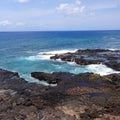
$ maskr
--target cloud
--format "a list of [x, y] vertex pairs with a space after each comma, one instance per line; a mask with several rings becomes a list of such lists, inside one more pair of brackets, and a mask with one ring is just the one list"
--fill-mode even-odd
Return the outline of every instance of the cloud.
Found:
[[25, 3], [31, 1], [29, 0], [15, 0], [20, 3]]
[[72, 4], [68, 3], [62, 3], [55, 9], [58, 11], [65, 12], [63, 13], [70, 14], [78, 14], [83, 13], [83, 12], [85, 8], [86, 7], [81, 5], [81, 1], [80, 0], [76, 0], [75, 3], [70, 3]]
[[0, 26], [4, 26], [2, 27], [8, 26], [12, 24], [10, 21], [6, 20], [2, 20], [1, 22], [0, 20]]
[[25, 25], [25, 23], [21, 22], [13, 22], [12, 20], [12, 22], [8, 20], [1, 20], [0, 23], [0, 27], [20, 27]]

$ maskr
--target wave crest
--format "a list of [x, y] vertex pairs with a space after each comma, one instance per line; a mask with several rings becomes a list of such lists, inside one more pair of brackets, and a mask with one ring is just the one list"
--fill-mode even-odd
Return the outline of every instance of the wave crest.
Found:
[[61, 50], [53, 51], [43, 52], [39, 52], [37, 55], [25, 57], [21, 59], [23, 59], [32, 61], [41, 60], [50, 60], [50, 57], [55, 55], [58, 54], [62, 54], [70, 52], [73, 53], [77, 51], [77, 49], [73, 50], [68, 50], [70, 49], [66, 50]]
[[106, 75], [112, 74], [115, 73], [120, 73], [119, 71], [116, 71], [111, 68], [107, 67], [106, 65], [100, 64], [93, 64], [85, 66], [87, 67], [88, 71], [90, 71], [94, 73], [100, 74], [101, 76]]

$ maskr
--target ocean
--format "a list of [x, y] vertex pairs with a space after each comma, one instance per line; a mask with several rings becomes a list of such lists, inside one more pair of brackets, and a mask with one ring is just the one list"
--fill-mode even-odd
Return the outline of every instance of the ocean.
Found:
[[[50, 55], [43, 55], [43, 53], [52, 54], [68, 52], [68, 51], [73, 52], [77, 50], [78, 49], [97, 49], [95, 48], [104, 49], [112, 49], [112, 50], [116, 49], [120, 49], [120, 31], [53, 31], [49, 32], [46, 31], [42, 32], [0, 32], [0, 68], [18, 72], [23, 77], [28, 81], [31, 82], [35, 82], [39, 83], [37, 80], [30, 77], [30, 73], [33, 72], [37, 71], [46, 72], [69, 72], [77, 74], [79, 73], [92, 72], [101, 74], [101, 75], [113, 73], [115, 71], [103, 65], [93, 65], [81, 66], [77, 65], [74, 63], [67, 62], [63, 62], [59, 60], [58, 61], [54, 61], [49, 59]], [[47, 83], [43, 82], [44, 83], [40, 82], [40, 84], [46, 84], [47, 86]]]

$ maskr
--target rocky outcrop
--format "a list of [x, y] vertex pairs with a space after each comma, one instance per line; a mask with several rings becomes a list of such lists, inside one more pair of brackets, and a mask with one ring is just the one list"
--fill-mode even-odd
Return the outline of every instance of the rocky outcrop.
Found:
[[[54, 107], [60, 110], [66, 114], [70, 115], [74, 115], [76, 120], [85, 120], [90, 119], [88, 120], [101, 119], [108, 119], [112, 120], [113, 118], [116, 120], [120, 119], [119, 113], [120, 111], [120, 107], [119, 100], [118, 100], [120, 96], [119, 91], [120, 93], [120, 74], [113, 74], [105, 76], [101, 76], [97, 74], [90, 73], [86, 73], [75, 75], [75, 74], [60, 72], [49, 73], [37, 72], [38, 73], [34, 72], [31, 75], [40, 80], [44, 80], [50, 83], [57, 83], [57, 86], [51, 89], [49, 93], [48, 91], [48, 94], [44, 94], [44, 99], [47, 100], [49, 99], [51, 102], [49, 103], [56, 103], [58, 104]], [[62, 102], [59, 101], [63, 100], [62, 101]], [[55, 80], [56, 82], [53, 81]]]
[[114, 84], [119, 85], [120, 81], [120, 73], [118, 74], [111, 74], [106, 76], [107, 79], [111, 80]]
[[0, 120], [43, 120], [63, 120], [61, 119], [68, 120], [76, 120], [76, 117], [71, 115], [67, 114], [60, 110], [55, 107], [58, 103], [61, 103], [61, 101], [65, 96], [64, 94], [60, 93], [53, 88], [43, 86], [36, 84], [26, 82], [22, 77], [21, 79], [18, 73], [0, 69]]
[[72, 79], [73, 74], [64, 72], [55, 72], [51, 73], [37, 72], [33, 72], [32, 71], [31, 76], [42, 81], [43, 80], [49, 83], [50, 84], [56, 84], [62, 81], [63, 81], [67, 80]]
[[27, 82], [22, 78], [20, 78], [19, 74], [17, 72], [13, 72], [1, 69], [0, 70], [0, 85], [1, 83], [5, 83], [8, 82], [6, 83], [13, 82], [14, 81], [15, 83], [17, 79], [17, 83], [18, 81], [22, 83], [22, 82], [25, 83]]
[[[119, 120], [120, 118], [120, 74], [114, 74], [103, 76], [96, 74], [90, 73], [76, 74], [61, 72], [48, 73], [40, 72], [35, 72], [31, 73], [31, 76], [41, 81], [45, 81], [51, 84], [56, 84], [58, 85], [53, 87], [47, 86], [43, 86], [38, 84], [25, 82], [25, 79], [20, 77], [18, 73], [0, 69], [0, 120], [98, 120]], [[87, 50], [85, 51], [78, 51], [78, 53], [83, 54], [84, 52], [87, 54], [94, 54]], [[71, 60], [71, 57], [65, 58], [63, 60]], [[101, 52], [108, 52], [110, 50], [101, 50]], [[68, 56], [72, 54], [73, 53], [67, 53]], [[112, 57], [108, 59], [113, 59]]]
[[107, 65], [107, 66], [112, 68], [112, 69], [120, 71], [120, 50], [116, 50], [112, 51], [113, 50], [96, 49], [92, 50], [93, 49], [89, 49], [85, 50], [79, 50], [74, 53], [57, 54], [54, 56], [52, 56], [49, 58], [53, 60], [60, 59], [63, 61], [75, 62], [77, 64], [82, 65], [97, 64], [102, 64], [100, 63]]
[[39, 72], [33, 72], [32, 71], [31, 76], [41, 81], [45, 81], [51, 84], [57, 84], [57, 86], [61, 85], [61, 86], [65, 85], [66, 87], [71, 86], [71, 87], [76, 86], [74, 87], [81, 86], [89, 87], [93, 86], [97, 87], [101, 86], [105, 84], [109, 84], [111, 81], [111, 85], [114, 81], [115, 84], [116, 81], [120, 82], [119, 79], [120, 81], [120, 74], [112, 74], [104, 76], [100, 76], [99, 74], [89, 73], [73, 74], [74, 73], [58, 72], [49, 73]]

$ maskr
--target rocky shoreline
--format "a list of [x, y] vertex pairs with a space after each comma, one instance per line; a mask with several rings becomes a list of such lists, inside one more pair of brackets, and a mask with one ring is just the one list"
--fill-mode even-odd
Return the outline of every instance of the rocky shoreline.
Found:
[[109, 50], [105, 49], [107, 50], [101, 49], [88, 49], [84, 50], [77, 50], [77, 51], [73, 53], [57, 54], [49, 58], [53, 60], [61, 59], [62, 61], [73, 62], [74, 62], [79, 65], [83, 65], [98, 64], [103, 64], [115, 70], [120, 71], [120, 50]]
[[[103, 76], [97, 75], [99, 74], [89, 73], [76, 74], [61, 72], [47, 73], [41, 72], [31, 72], [31, 76], [39, 80], [43, 80], [51, 84], [58, 84], [55, 87], [45, 86], [33, 83], [28, 83], [25, 79], [20, 77], [18, 73], [0, 69], [0, 120], [120, 120], [120, 73], [116, 74], [112, 74]], [[120, 51], [100, 50], [79, 50], [74, 53], [67, 53], [59, 55], [52, 56], [51, 59], [60, 59], [64, 61], [73, 61], [80, 65], [95, 64], [101, 63], [106, 65], [114, 69], [119, 71], [120, 69], [119, 64], [120, 66]]]

